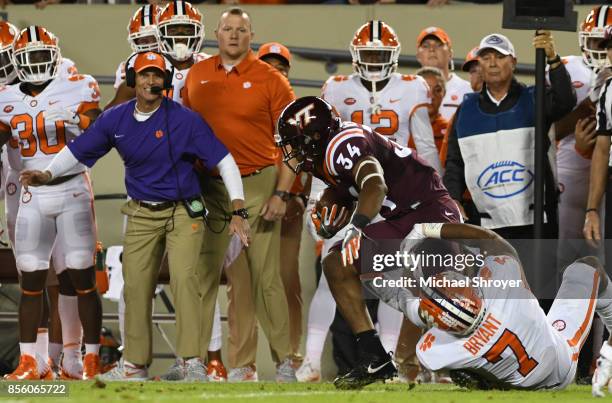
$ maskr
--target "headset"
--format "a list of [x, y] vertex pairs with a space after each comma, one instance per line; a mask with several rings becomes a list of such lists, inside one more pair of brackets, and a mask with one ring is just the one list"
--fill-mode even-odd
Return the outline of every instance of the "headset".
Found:
[[[125, 81], [127, 86], [131, 88], [135, 88], [136, 80], [136, 73], [134, 67], [134, 63], [130, 64], [135, 57], [142, 53], [134, 53], [125, 61]], [[163, 90], [168, 90], [172, 88], [172, 82], [174, 74], [174, 66], [168, 62], [166, 58], [160, 53], [154, 52], [150, 53], [156, 53], [162, 56], [166, 62], [166, 66], [170, 64], [171, 68], [169, 69], [166, 68], [164, 74]]]

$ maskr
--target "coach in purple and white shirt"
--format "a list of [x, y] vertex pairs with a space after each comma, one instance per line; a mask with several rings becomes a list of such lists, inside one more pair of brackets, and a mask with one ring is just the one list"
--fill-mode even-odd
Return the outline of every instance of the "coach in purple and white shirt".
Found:
[[101, 376], [105, 380], [129, 380], [148, 379], [147, 367], [152, 361], [152, 343], [151, 302], [164, 251], [167, 252], [170, 271], [170, 284], [175, 303], [177, 332], [176, 351], [179, 358], [168, 374], [167, 379], [206, 380], [206, 370], [200, 359], [199, 341], [200, 323], [197, 264], [203, 237], [205, 209], [201, 197], [201, 191], [194, 164], [198, 159], [209, 169], [217, 168], [229, 193], [234, 211], [229, 223], [230, 235], [237, 234], [247, 246], [250, 228], [244, 214], [244, 197], [240, 173], [233, 158], [226, 148], [215, 136], [208, 124], [197, 114], [161, 94], [168, 74], [163, 56], [148, 51], [134, 58], [133, 71], [128, 73], [128, 85], [132, 84], [136, 91], [136, 99], [119, 105], [104, 112], [88, 130], [62, 150], [43, 171], [24, 171], [21, 176], [22, 184], [34, 186], [43, 185], [80, 162], [90, 167], [113, 148], [117, 149], [125, 165], [125, 185], [131, 200], [121, 208], [128, 218], [123, 257], [124, 292], [126, 307], [125, 332], [126, 336], [124, 356], [119, 365], [111, 371]]

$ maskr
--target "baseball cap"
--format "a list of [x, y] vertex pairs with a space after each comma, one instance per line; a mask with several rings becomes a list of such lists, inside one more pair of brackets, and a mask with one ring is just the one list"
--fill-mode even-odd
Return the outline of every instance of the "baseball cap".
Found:
[[465, 60], [461, 67], [462, 71], [468, 72], [471, 64], [477, 62], [478, 60], [477, 52], [479, 48], [480, 47], [475, 47], [470, 50], [466, 56]]
[[417, 37], [417, 47], [419, 47], [425, 38], [429, 36], [433, 36], [439, 39], [443, 44], [447, 44], [449, 48], [452, 46], [450, 38], [446, 32], [442, 28], [431, 26], [422, 30]]
[[166, 67], [166, 63], [165, 58], [161, 54], [153, 52], [145, 52], [137, 55], [134, 62], [134, 69], [136, 73], [138, 73], [145, 69], [150, 68], [156, 68], [165, 73]]
[[260, 59], [265, 56], [269, 55], [273, 55], [278, 56], [286, 60], [289, 66], [291, 66], [291, 61], [292, 57], [290, 52], [288, 48], [281, 44], [276, 42], [269, 42], [260, 46], [257, 57]]
[[476, 56], [480, 56], [484, 50], [493, 49], [504, 55], [510, 55], [515, 58], [515, 51], [513, 46], [509, 39], [505, 36], [501, 34], [497, 33], [493, 33], [484, 37], [480, 43], [479, 48], [476, 52]]

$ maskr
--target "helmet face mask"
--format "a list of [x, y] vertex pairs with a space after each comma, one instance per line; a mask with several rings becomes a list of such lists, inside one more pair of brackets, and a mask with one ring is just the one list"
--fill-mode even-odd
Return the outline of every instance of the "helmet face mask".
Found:
[[607, 56], [607, 52], [599, 47], [600, 42], [604, 39], [606, 26], [612, 25], [612, 13], [608, 6], [598, 6], [591, 10], [581, 25], [579, 32], [579, 44], [583, 55], [583, 59], [586, 65], [595, 69], [599, 69], [612, 66]]
[[160, 51], [167, 56], [177, 61], [186, 61], [195, 53], [199, 52], [204, 38], [204, 28], [202, 14], [189, 3], [182, 1], [175, 1], [167, 4], [160, 13], [159, 20], [157, 25], [159, 33], [160, 43]]
[[134, 53], [139, 53], [151, 51], [158, 52], [159, 50], [159, 32], [157, 28], [157, 15], [159, 11], [159, 6], [150, 4], [140, 7], [135, 13], [128, 24], [127, 28], [128, 34], [128, 41]]
[[61, 60], [61, 56], [57, 38], [43, 27], [32, 26], [22, 30], [14, 45], [13, 60], [19, 81], [35, 84], [41, 84], [57, 77], [59, 72], [59, 67]]
[[[480, 324], [486, 312], [482, 290], [478, 287], [468, 286], [452, 286], [434, 287], [422, 286], [419, 307], [419, 315], [429, 328], [435, 327], [459, 337], [465, 337], [471, 334]], [[431, 277], [435, 282], [444, 280], [455, 281], [469, 281], [469, 278], [456, 271], [451, 270]]]
[[373, 20], [365, 24], [358, 29], [350, 45], [350, 50], [352, 58], [354, 71], [364, 80], [372, 82], [377, 82], [386, 80], [396, 71], [401, 47], [393, 29], [382, 21]]

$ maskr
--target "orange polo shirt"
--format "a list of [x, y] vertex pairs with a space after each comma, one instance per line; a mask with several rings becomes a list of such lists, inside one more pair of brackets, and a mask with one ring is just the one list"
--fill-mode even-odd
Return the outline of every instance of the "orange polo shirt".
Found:
[[247, 57], [227, 73], [218, 54], [192, 66], [186, 78], [183, 97], [185, 105], [200, 114], [212, 128], [215, 134], [225, 145], [235, 158], [242, 175], [247, 175], [259, 169], [279, 163], [279, 149], [275, 146], [274, 135], [276, 122], [284, 107], [293, 100], [295, 96], [287, 79], [274, 68], [265, 62], [259, 60], [250, 49]]

